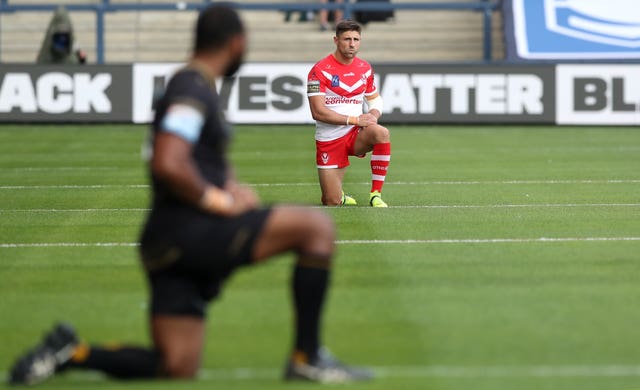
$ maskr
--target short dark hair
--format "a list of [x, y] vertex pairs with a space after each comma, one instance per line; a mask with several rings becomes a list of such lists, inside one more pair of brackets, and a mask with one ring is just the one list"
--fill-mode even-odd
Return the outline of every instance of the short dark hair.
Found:
[[343, 33], [349, 31], [356, 31], [361, 34], [361, 28], [360, 24], [353, 20], [349, 19], [341, 21], [336, 25], [336, 36], [338, 36]]
[[244, 26], [238, 14], [233, 7], [227, 4], [214, 4], [203, 9], [200, 13], [196, 24], [194, 52], [219, 49], [233, 37], [233, 36], [244, 33]]

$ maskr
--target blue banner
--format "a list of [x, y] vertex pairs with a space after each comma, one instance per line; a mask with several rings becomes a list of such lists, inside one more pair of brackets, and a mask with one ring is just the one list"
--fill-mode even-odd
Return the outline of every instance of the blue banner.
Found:
[[640, 59], [640, 1], [636, 0], [504, 0], [503, 6], [505, 25], [505, 35], [507, 46], [507, 60], [584, 60], [615, 59]]

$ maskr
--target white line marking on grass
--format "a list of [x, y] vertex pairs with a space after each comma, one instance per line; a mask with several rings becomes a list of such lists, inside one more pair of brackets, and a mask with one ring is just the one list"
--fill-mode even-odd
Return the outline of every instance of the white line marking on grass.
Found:
[[[620, 180], [520, 180], [498, 181], [434, 181], [412, 182], [387, 182], [388, 185], [404, 185], [409, 186], [432, 185], [520, 185], [543, 184], [633, 184], [640, 183], [640, 179], [622, 179]], [[97, 189], [120, 188], [149, 188], [148, 184], [110, 184], [100, 185], [2, 185], [0, 189], [9, 190], [38, 189]], [[249, 185], [256, 187], [286, 187], [309, 186], [318, 186], [317, 182], [296, 182], [292, 183], [254, 183]], [[344, 185], [365, 185], [370, 184], [370, 182], [348, 182]]]
[[32, 248], [65, 247], [136, 247], [140, 244], [128, 242], [130, 243], [123, 242], [119, 243], [115, 242], [94, 243], [64, 242], [59, 242], [57, 243], [4, 243], [0, 244], [0, 248]]
[[581, 238], [577, 237], [569, 238], [555, 238], [541, 237], [539, 238], [500, 238], [478, 239], [428, 239], [424, 240], [418, 239], [390, 240], [337, 240], [336, 244], [424, 244], [483, 244], [506, 243], [543, 243], [566, 242], [595, 242], [618, 241], [640, 241], [640, 237], [587, 237]]
[[[432, 377], [455, 378], [477, 378], [540, 377], [544, 378], [557, 377], [635, 377], [640, 376], [640, 366], [634, 365], [576, 365], [558, 366], [544, 365], [522, 366], [438, 366], [405, 366], [371, 367], [377, 377], [386, 378], [423, 378]], [[235, 369], [202, 369], [199, 373], [199, 379], [206, 380], [255, 380], [277, 378], [281, 376], [281, 371], [277, 369], [261, 368], [237, 368]]]
[[374, 368], [375, 373], [382, 377], [473, 377], [480, 378], [485, 377], [489, 378], [494, 377], [631, 377], [640, 376], [640, 366], [628, 365], [596, 365], [592, 366], [580, 365], [561, 366], [543, 365], [536, 365], [532, 366], [486, 366], [482, 367], [448, 366], [426, 366], [404, 367], [380, 367]]
[[89, 208], [85, 209], [0, 209], [0, 213], [32, 213], [53, 213], [76, 212], [142, 212], [149, 211], [152, 209], [146, 208]]
[[405, 209], [417, 209], [421, 208], [432, 209], [463, 209], [486, 208], [559, 208], [566, 207], [570, 208], [579, 207], [639, 207], [640, 203], [588, 203], [584, 204], [574, 203], [569, 203], [567, 204], [506, 204], [484, 205], [412, 205], [390, 206], [388, 208]]
[[[541, 237], [539, 238], [500, 238], [478, 239], [426, 239], [370, 240], [338, 240], [334, 242], [339, 245], [362, 245], [373, 244], [377, 245], [394, 244], [487, 244], [510, 243], [545, 243], [568, 242], [611, 242], [640, 241], [640, 237], [593, 237], [555, 238]], [[59, 247], [135, 247], [140, 244], [132, 242], [114, 242], [92, 243], [70, 242], [58, 242], [56, 243], [0, 243], [0, 248], [36, 248]]]
[[[255, 187], [289, 187], [312, 186], [318, 186], [320, 185], [316, 182], [296, 182], [292, 183], [251, 183], [248, 185]], [[364, 184], [362, 183], [343, 183], [346, 184]]]
[[[512, 366], [455, 366], [435, 365], [433, 366], [377, 366], [371, 367], [377, 378], [549, 378], [574, 377], [603, 378], [640, 377], [640, 366], [636, 365], [544, 365]], [[244, 368], [214, 369], [204, 368], [199, 370], [198, 380], [203, 381], [261, 380], [276, 380], [281, 378], [282, 370], [275, 368]], [[104, 376], [96, 372], [76, 371], [67, 375], [70, 381], [86, 382], [107, 381]], [[8, 372], [0, 372], [0, 381], [4, 382], [8, 377]]]
[[100, 189], [123, 188], [149, 188], [150, 186], [146, 184], [105, 184], [103, 185], [6, 185], [0, 186], [0, 189], [6, 190], [45, 189]]
[[0, 171], [30, 172], [49, 171], [100, 171], [115, 170], [124, 169], [124, 168], [113, 166], [102, 166], [98, 167], [78, 166], [59, 166], [57, 167], [54, 166], [50, 167], [4, 167], [0, 168]]
[[515, 180], [493, 181], [435, 181], [413, 182], [388, 182], [395, 185], [518, 185], [541, 184], [629, 184], [640, 183], [640, 179], [600, 180], [584, 179], [586, 180]]
[[[390, 181], [386, 182], [387, 185], [405, 185], [409, 186], [430, 185], [519, 185], [542, 184], [631, 184], [640, 183], [640, 179], [601, 180], [592, 180], [589, 179], [585, 180], [518, 180], [496, 181], [420, 181], [422, 182]], [[311, 182], [307, 183], [255, 183], [250, 185], [257, 187], [272, 187], [305, 186], [317, 186], [318, 182]], [[344, 185], [365, 185], [370, 184], [370, 182], [345, 182]]]

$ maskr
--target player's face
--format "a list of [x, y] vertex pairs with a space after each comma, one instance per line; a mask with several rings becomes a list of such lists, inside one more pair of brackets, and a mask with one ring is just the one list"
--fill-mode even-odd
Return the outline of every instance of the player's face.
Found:
[[232, 59], [225, 70], [224, 76], [229, 77], [233, 76], [239, 69], [243, 62], [247, 44], [246, 35], [242, 34], [234, 38], [231, 43], [230, 47]]
[[338, 51], [344, 58], [349, 59], [353, 59], [357, 54], [359, 50], [360, 44], [360, 34], [356, 31], [347, 31], [342, 33], [338, 36], [334, 37], [334, 41], [336, 45]]

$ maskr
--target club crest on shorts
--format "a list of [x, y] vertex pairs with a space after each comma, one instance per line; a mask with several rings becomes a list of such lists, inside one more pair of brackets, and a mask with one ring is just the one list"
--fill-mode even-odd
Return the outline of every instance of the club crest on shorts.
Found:
[[321, 159], [324, 164], [326, 164], [329, 160], [329, 154], [325, 152], [324, 151], [321, 155]]
[[340, 84], [340, 80], [339, 75], [333, 75], [332, 77], [331, 86], [334, 87], [338, 87]]

